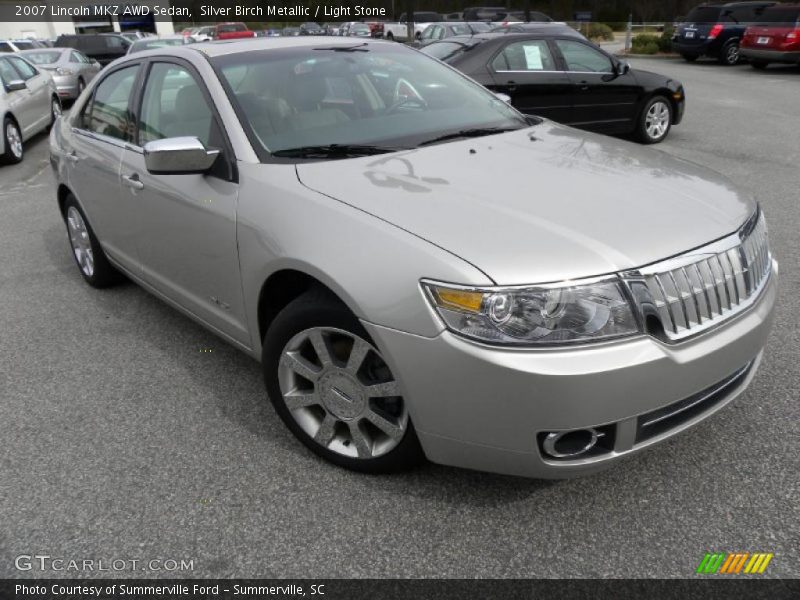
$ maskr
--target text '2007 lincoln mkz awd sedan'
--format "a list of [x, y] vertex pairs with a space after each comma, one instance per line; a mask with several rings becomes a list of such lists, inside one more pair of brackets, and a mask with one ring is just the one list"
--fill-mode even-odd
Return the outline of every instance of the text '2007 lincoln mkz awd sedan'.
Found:
[[523, 115], [465, 76], [420, 52], [389, 42], [293, 37], [156, 49], [119, 59], [98, 77], [51, 133], [51, 158], [57, 180], [57, 196], [77, 265], [88, 284], [101, 288], [127, 276], [262, 362], [268, 395], [285, 424], [304, 445], [334, 463], [356, 470], [382, 472], [406, 468], [426, 458], [438, 463], [531, 477], [563, 477], [592, 472], [669, 437], [706, 418], [741, 393], [755, 374], [770, 327], [777, 286], [777, 264], [770, 255], [765, 218], [755, 200], [715, 174], [657, 152]]

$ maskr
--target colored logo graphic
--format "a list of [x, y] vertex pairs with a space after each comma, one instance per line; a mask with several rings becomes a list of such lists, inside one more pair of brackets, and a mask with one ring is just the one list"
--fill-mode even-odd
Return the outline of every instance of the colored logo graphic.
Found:
[[763, 574], [774, 555], [773, 553], [754, 553], [745, 552], [741, 553], [706, 553], [695, 573], [702, 574]]

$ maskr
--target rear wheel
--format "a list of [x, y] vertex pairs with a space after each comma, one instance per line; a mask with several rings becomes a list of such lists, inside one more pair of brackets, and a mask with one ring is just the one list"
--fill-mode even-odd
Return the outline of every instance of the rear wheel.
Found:
[[123, 279], [122, 275], [109, 263], [94, 233], [84, 215], [74, 196], [69, 194], [65, 202], [65, 222], [74, 259], [84, 280], [90, 285], [97, 288], [104, 288], [113, 285]]
[[312, 451], [333, 463], [357, 471], [375, 473], [405, 470], [423, 461], [423, 454], [409, 417], [408, 409], [394, 375], [358, 319], [340, 302], [324, 291], [312, 290], [293, 301], [281, 311], [270, 326], [264, 338], [262, 364], [268, 394], [278, 414], [295, 436]]
[[655, 96], [646, 103], [641, 115], [637, 131], [637, 137], [640, 142], [647, 144], [653, 144], [661, 142], [667, 135], [671, 127], [673, 109], [669, 100], [662, 96]]
[[5, 117], [3, 124], [4, 146], [6, 148], [2, 157], [5, 162], [13, 164], [21, 162], [24, 155], [23, 145], [21, 132], [15, 120], [10, 117]]
[[739, 44], [737, 40], [731, 40], [724, 45], [720, 53], [719, 60], [720, 63], [727, 66], [734, 66], [739, 62], [740, 52]]

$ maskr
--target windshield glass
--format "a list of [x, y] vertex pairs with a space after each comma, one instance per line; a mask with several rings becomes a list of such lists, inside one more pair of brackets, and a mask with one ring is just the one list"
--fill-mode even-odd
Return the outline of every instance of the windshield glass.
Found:
[[800, 23], [800, 7], [796, 8], [779, 8], [767, 9], [758, 20], [759, 23], [768, 24], [784, 27], [794, 27]]
[[219, 56], [213, 61], [239, 114], [243, 117], [254, 144], [262, 155], [300, 147], [326, 145], [373, 145], [392, 148], [411, 147], [442, 135], [473, 128], [519, 128], [529, 126], [523, 116], [484, 88], [426, 56], [397, 44], [356, 42], [351, 45], [327, 45], [322, 40], [317, 48], [266, 50]]
[[61, 55], [61, 51], [28, 51], [23, 55], [26, 59], [35, 64], [41, 65], [54, 63], [58, 61]]
[[21, 50], [33, 49], [36, 48], [36, 47], [33, 42], [29, 41], [15, 41], [14, 43], [20, 51]]
[[701, 6], [695, 8], [690, 11], [686, 18], [686, 22], [695, 23], [713, 23], [718, 21], [722, 12], [721, 7], [705, 7]]
[[130, 50], [131, 53], [171, 46], [183, 45], [187, 42], [182, 38], [169, 38], [167, 39], [141, 40], [134, 43]]

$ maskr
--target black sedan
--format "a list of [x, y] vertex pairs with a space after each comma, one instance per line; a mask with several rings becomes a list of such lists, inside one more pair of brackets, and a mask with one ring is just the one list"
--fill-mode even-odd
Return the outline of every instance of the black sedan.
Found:
[[557, 33], [493, 33], [453, 37], [426, 45], [421, 51], [447, 63], [494, 91], [510, 97], [512, 105], [523, 113], [541, 116], [579, 128], [610, 134], [632, 134], [642, 143], [657, 143], [665, 139], [672, 125], [680, 124], [685, 106], [684, 87], [676, 80], [650, 72], [630, 69], [629, 65], [608, 54], [576, 33], [563, 32]]

